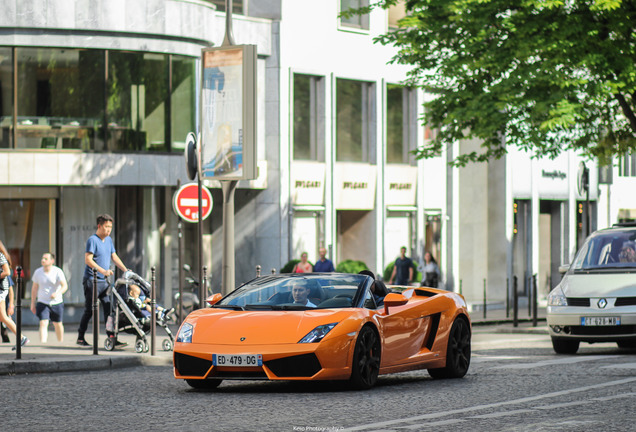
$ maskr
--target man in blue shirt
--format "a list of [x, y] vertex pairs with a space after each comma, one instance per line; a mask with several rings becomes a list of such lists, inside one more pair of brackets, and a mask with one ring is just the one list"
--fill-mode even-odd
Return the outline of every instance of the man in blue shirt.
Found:
[[[85, 310], [81, 318], [78, 333], [77, 344], [81, 346], [90, 346], [85, 339], [85, 333], [92, 315], [93, 289], [93, 272], [97, 272], [97, 281], [98, 297], [102, 306], [105, 321], [110, 314], [111, 310], [110, 299], [106, 292], [109, 286], [109, 282], [106, 278], [114, 274], [110, 268], [111, 260], [124, 272], [128, 270], [116, 253], [112, 239], [110, 236], [113, 226], [113, 217], [107, 214], [102, 214], [97, 217], [97, 231], [87, 240], [85, 255], [85, 270], [83, 278], [83, 284], [85, 296]], [[125, 346], [126, 343], [116, 342], [114, 346], [118, 347]], [[112, 332], [107, 331], [108, 336], [113, 336]]]
[[390, 285], [394, 280], [396, 285], [402, 285], [404, 286], [409, 285], [410, 281], [413, 280], [413, 262], [410, 258], [406, 257], [406, 247], [402, 247], [400, 253], [400, 257], [396, 259], [395, 263], [390, 280]]
[[314, 264], [313, 271], [316, 272], [334, 272], [335, 270], [334, 266], [332, 261], [326, 258], [326, 249], [323, 247], [319, 248], [319, 253], [320, 259]]

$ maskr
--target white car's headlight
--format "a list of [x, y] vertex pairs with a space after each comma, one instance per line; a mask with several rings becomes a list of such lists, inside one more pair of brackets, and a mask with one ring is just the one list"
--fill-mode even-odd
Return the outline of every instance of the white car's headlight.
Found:
[[193, 325], [187, 322], [184, 322], [180, 329], [176, 339], [177, 343], [178, 342], [192, 343], [193, 329]]
[[327, 324], [318, 326], [301, 339], [298, 343], [314, 343], [319, 342], [339, 323], [331, 323]]
[[551, 306], [566, 306], [568, 305], [567, 300], [561, 288], [557, 287], [553, 290], [552, 290], [548, 296], [548, 305]]

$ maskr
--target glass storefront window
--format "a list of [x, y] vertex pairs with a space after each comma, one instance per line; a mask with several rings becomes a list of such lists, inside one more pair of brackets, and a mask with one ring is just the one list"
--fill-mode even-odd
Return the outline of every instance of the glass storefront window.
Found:
[[374, 156], [373, 151], [375, 142], [374, 117], [375, 106], [374, 101], [374, 84], [346, 79], [337, 79], [336, 89], [337, 133], [337, 141], [336, 160], [354, 162], [374, 162]]
[[121, 52], [111, 51], [109, 55], [109, 69], [107, 113], [108, 125], [108, 149], [140, 151], [144, 150], [167, 151], [165, 132], [165, 115], [167, 96], [167, 77], [168, 73], [167, 62], [167, 55], [158, 54]]
[[31, 148], [76, 149], [89, 150], [95, 148], [100, 138], [99, 130], [103, 122], [103, 75], [94, 71], [103, 71], [103, 52], [91, 50], [38, 48], [19, 48], [17, 52], [18, 74], [17, 104], [18, 108], [17, 131], [17, 148]]
[[293, 122], [294, 160], [313, 160], [324, 161], [324, 86], [322, 77], [299, 74], [294, 74], [293, 85]]
[[[187, 133], [195, 129], [196, 93], [195, 58], [149, 53], [59, 48], [16, 48], [16, 60], [12, 58], [13, 47], [0, 47], [0, 148], [57, 149], [76, 149], [86, 151], [182, 151]], [[17, 106], [17, 146], [12, 143], [13, 111], [14, 102]], [[13, 80], [13, 63], [17, 64], [17, 97], [14, 101]]]
[[171, 125], [172, 143], [171, 150], [179, 152], [184, 150], [185, 144], [185, 139], [188, 133], [195, 130], [196, 85], [195, 78], [195, 59], [181, 56], [172, 56], [172, 63], [171, 104]]
[[386, 116], [387, 122], [386, 128], [387, 132], [387, 163], [403, 163], [404, 139], [404, 103], [403, 90], [401, 86], [393, 85], [387, 85], [387, 112]]
[[11, 143], [11, 135], [13, 124], [12, 120], [13, 102], [12, 81], [13, 61], [11, 48], [0, 47], [0, 148], [9, 148]]

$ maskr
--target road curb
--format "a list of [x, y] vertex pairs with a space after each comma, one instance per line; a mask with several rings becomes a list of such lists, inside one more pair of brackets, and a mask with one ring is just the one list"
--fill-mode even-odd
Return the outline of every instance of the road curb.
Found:
[[142, 366], [166, 366], [172, 364], [172, 359], [165, 357], [135, 356], [125, 356], [99, 357], [81, 359], [38, 359], [16, 360], [0, 364], [0, 376], [13, 375], [66, 372], [103, 370]]

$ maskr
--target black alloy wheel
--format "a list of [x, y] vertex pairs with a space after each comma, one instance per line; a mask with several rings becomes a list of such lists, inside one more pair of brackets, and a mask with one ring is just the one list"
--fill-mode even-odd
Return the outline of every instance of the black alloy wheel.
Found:
[[356, 389], [368, 389], [374, 386], [377, 381], [379, 371], [381, 347], [379, 339], [373, 328], [366, 326], [361, 329], [355, 345], [350, 382], [351, 386]]
[[464, 318], [460, 317], [453, 322], [448, 341], [446, 360], [446, 366], [442, 368], [428, 369], [429, 374], [435, 379], [446, 378], [460, 378], [466, 375], [469, 368], [471, 356], [471, 333], [468, 322]]

